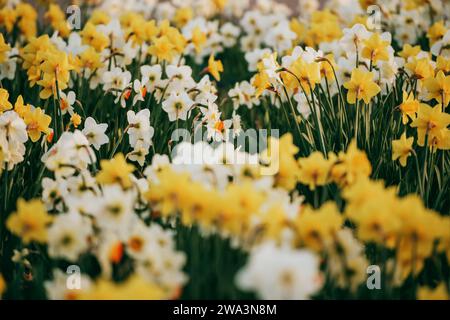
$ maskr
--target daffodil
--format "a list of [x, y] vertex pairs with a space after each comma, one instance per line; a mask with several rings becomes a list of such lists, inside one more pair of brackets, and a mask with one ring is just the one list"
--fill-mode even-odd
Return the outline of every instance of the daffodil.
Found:
[[92, 71], [93, 71], [102, 67], [103, 65], [100, 55], [93, 47], [88, 47], [87, 49], [82, 52], [79, 56], [80, 65], [82, 68], [86, 68], [91, 70]]
[[218, 81], [220, 81], [220, 73], [224, 71], [223, 65], [221, 61], [219, 60], [215, 60], [213, 55], [211, 54], [208, 60], [208, 72]]
[[177, 9], [176, 13], [175, 11], [174, 21], [176, 25], [177, 26], [181, 28], [182, 27], [188, 23], [193, 17], [193, 10], [189, 7], [183, 7], [178, 9]]
[[[299, 58], [290, 66], [289, 71], [296, 75], [293, 78], [291, 73], [283, 73], [283, 79], [287, 78], [290, 84], [286, 84], [290, 89], [294, 89], [305, 90], [308, 95], [312, 89], [313, 91], [316, 85], [316, 84], [320, 83], [321, 77], [321, 63], [315, 62], [307, 63], [303, 58]], [[300, 81], [300, 84], [297, 82]]]
[[30, 108], [24, 115], [24, 120], [27, 126], [27, 131], [30, 138], [34, 143], [39, 140], [42, 133], [49, 134], [50, 130], [49, 126], [51, 122], [52, 118], [48, 115], [40, 108], [36, 108], [32, 109]]
[[428, 93], [427, 99], [434, 99], [440, 103], [443, 104], [444, 108], [449, 104], [450, 100], [450, 75], [446, 77], [443, 71], [439, 71], [435, 78], [430, 77], [424, 81], [424, 85]]
[[192, 31], [191, 41], [194, 45], [195, 49], [197, 53], [200, 53], [207, 40], [207, 37], [205, 33], [201, 31], [200, 27], [196, 26]]
[[8, 110], [12, 109], [12, 105], [9, 101], [9, 93], [6, 89], [0, 88], [0, 114], [7, 110]]
[[155, 39], [153, 43], [148, 49], [148, 53], [153, 56], [157, 57], [160, 61], [166, 60], [167, 61], [171, 61], [174, 56], [174, 51], [175, 47], [172, 43], [168, 38], [167, 36], [162, 36], [160, 37]]
[[373, 73], [366, 71], [359, 67], [353, 70], [352, 72], [350, 81], [344, 83], [344, 88], [348, 89], [347, 96], [347, 102], [353, 104], [362, 99], [367, 105], [371, 100], [372, 98], [378, 94], [381, 90], [379, 86], [373, 81]]
[[315, 151], [309, 156], [305, 158], [301, 158], [298, 160], [299, 164], [299, 170], [298, 177], [300, 182], [309, 186], [310, 189], [313, 190], [318, 186], [324, 186], [328, 181], [329, 177], [329, 173], [332, 163], [325, 158], [321, 152]]
[[[411, 127], [417, 128], [418, 138], [418, 146], [424, 146], [426, 137], [428, 134], [428, 144], [433, 144], [433, 140], [441, 138], [441, 131], [447, 128], [450, 124], [450, 115], [442, 111], [442, 107], [439, 105], [432, 107], [425, 104], [420, 104], [416, 119], [411, 123]], [[448, 135], [444, 137], [448, 138]]]
[[403, 91], [403, 100], [399, 107], [402, 113], [402, 121], [404, 125], [408, 122], [408, 118], [413, 120], [415, 117], [421, 103], [416, 99], [415, 100], [413, 92], [408, 93], [405, 91]]
[[447, 58], [443, 56], [438, 56], [436, 62], [436, 70], [437, 72], [441, 71], [445, 73], [446, 75], [450, 74], [450, 57], [448, 58]]
[[99, 183], [105, 184], [109, 184], [118, 183], [124, 188], [129, 188], [132, 184], [130, 177], [130, 173], [132, 173], [135, 169], [133, 165], [127, 163], [122, 153], [117, 153], [112, 160], [101, 160], [100, 164], [101, 168], [100, 172], [97, 174], [96, 179]]
[[321, 251], [331, 244], [336, 233], [341, 228], [343, 221], [343, 219], [334, 202], [329, 201], [323, 204], [320, 208], [315, 210], [309, 206], [304, 207], [296, 222], [296, 226], [300, 239], [300, 241], [310, 248], [316, 251]]
[[433, 76], [434, 74], [434, 69], [431, 63], [429, 58], [424, 58], [416, 59], [418, 58], [414, 58], [409, 61], [409, 62], [405, 64], [405, 68], [410, 71], [410, 74], [416, 79], [421, 80], [429, 78]]
[[6, 61], [8, 52], [12, 49], [11, 48], [8, 43], [6, 43], [4, 39], [3, 34], [0, 34], [0, 64], [4, 63]]
[[436, 22], [429, 28], [427, 33], [427, 37], [429, 40], [431, 45], [443, 38], [443, 37], [447, 31], [447, 29], [444, 24], [444, 21], [441, 20]]
[[24, 243], [27, 244], [33, 241], [44, 243], [47, 241], [47, 226], [52, 221], [52, 217], [47, 212], [43, 203], [39, 200], [34, 199], [27, 202], [23, 199], [19, 199], [17, 205], [17, 211], [12, 213], [8, 218], [6, 222], [6, 226], [12, 233], [21, 238]]
[[74, 112], [71, 116], [70, 120], [74, 127], [75, 128], [77, 128], [81, 123], [81, 116], [79, 114], [75, 113]]
[[415, 57], [420, 53], [421, 49], [421, 47], [417, 45], [418, 46], [412, 46], [409, 44], [405, 44], [403, 47], [402, 51], [401, 51], [398, 53], [400, 57], [405, 58], [403, 59], [407, 60], [411, 57]]
[[382, 39], [378, 33], [373, 33], [371, 37], [364, 41], [364, 46], [362, 50], [362, 57], [368, 59], [373, 63], [380, 61], [385, 61], [389, 60], [389, 55], [388, 50], [389, 42]]
[[87, 22], [80, 34], [81, 38], [82, 36], [83, 43], [88, 45], [92, 47], [98, 52], [100, 52], [104, 49], [109, 45], [109, 40], [107, 36], [97, 30], [95, 25], [91, 23]]
[[396, 160], [399, 159], [400, 164], [404, 167], [406, 166], [408, 157], [410, 156], [412, 150], [413, 150], [412, 146], [414, 142], [414, 137], [410, 137], [408, 138], [406, 137], [406, 133], [403, 133], [399, 140], [392, 140], [392, 147], [393, 151], [392, 156], [392, 160]]
[[361, 179], [369, 177], [372, 171], [372, 167], [370, 161], [369, 161], [365, 152], [358, 149], [355, 140], [352, 140], [347, 149], [346, 152], [341, 151], [337, 156], [333, 154], [329, 154], [330, 161], [335, 161], [331, 169], [330, 174], [332, 180], [342, 187], [352, 185]]

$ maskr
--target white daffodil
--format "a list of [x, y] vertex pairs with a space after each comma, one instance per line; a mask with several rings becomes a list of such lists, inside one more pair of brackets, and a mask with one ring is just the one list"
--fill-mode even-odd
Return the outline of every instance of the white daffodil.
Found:
[[164, 111], [168, 114], [169, 121], [174, 121], [179, 119], [182, 120], [186, 120], [189, 112], [193, 104], [192, 100], [186, 92], [182, 91], [183, 92], [171, 92], [168, 98], [162, 103], [162, 107]]
[[82, 132], [86, 137], [91, 145], [97, 150], [99, 150], [101, 146], [109, 142], [109, 138], [105, 133], [108, 127], [107, 123], [101, 123], [97, 124], [95, 120], [91, 117], [87, 117], [84, 123], [84, 128]]

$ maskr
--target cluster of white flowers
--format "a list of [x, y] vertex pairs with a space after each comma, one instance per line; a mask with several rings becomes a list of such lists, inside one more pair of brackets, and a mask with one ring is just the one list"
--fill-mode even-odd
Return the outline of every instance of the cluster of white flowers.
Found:
[[299, 300], [309, 299], [320, 290], [324, 281], [319, 269], [319, 257], [311, 251], [305, 249], [297, 250], [286, 247], [277, 247], [272, 243], [268, 242], [253, 249], [247, 263], [237, 276], [237, 285], [244, 290], [252, 290], [257, 294], [259, 298], [265, 299], [286, 300], [286, 299]]
[[[48, 254], [53, 258], [76, 263], [84, 253], [94, 255], [100, 263], [102, 276], [110, 279], [114, 272], [114, 265], [120, 262], [125, 255], [134, 260], [134, 271], [140, 276], [168, 291], [173, 293], [187, 281], [182, 269], [185, 263], [185, 254], [176, 251], [172, 233], [156, 224], [146, 224], [138, 212], [142, 205], [142, 195], [147, 189], [146, 179], [137, 179], [130, 173], [133, 183], [131, 188], [124, 189], [118, 184], [100, 186], [87, 168], [95, 156], [86, 137], [79, 130], [72, 133], [65, 133], [43, 159], [48, 169], [54, 173], [55, 179], [43, 178], [43, 200], [49, 211], [58, 212], [48, 229]], [[144, 113], [129, 114], [130, 125], [130, 141], [135, 141], [136, 145], [148, 136], [148, 116]], [[56, 270], [54, 280], [46, 284], [50, 297], [60, 297], [67, 293], [61, 286], [61, 274]], [[87, 135], [99, 145], [103, 142], [95, 135], [103, 135], [103, 129], [93, 121], [87, 128], [93, 135]]]
[[127, 154], [127, 158], [132, 161], [136, 161], [142, 166], [144, 165], [145, 159], [149, 152], [149, 149], [152, 144], [152, 138], [154, 133], [154, 129], [150, 125], [150, 111], [147, 109], [143, 109], [136, 114], [135, 112], [131, 110], [127, 112], [128, 126], [128, 133], [130, 145], [134, 150]]

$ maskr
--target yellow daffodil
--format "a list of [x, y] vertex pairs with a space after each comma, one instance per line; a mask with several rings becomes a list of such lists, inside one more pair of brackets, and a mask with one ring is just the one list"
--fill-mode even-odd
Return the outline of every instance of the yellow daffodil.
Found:
[[338, 70], [338, 67], [335, 61], [333, 54], [327, 54], [324, 58], [326, 59], [319, 59], [321, 60], [320, 65], [320, 73], [322, 78], [326, 78], [329, 81], [333, 81], [334, 77], [334, 71]]
[[445, 73], [446, 75], [450, 74], [450, 58], [447, 58], [442, 56], [438, 56], [436, 62], [436, 70], [437, 72], [441, 71]]
[[421, 47], [417, 45], [418, 46], [412, 46], [409, 44], [405, 44], [403, 47], [402, 51], [401, 51], [398, 53], [400, 57], [405, 58], [403, 59], [407, 60], [411, 57], [415, 57], [420, 53], [421, 49]]
[[210, 74], [217, 80], [215, 81], [220, 81], [220, 73], [224, 71], [223, 65], [221, 61], [219, 60], [215, 60], [213, 54], [211, 54], [208, 60], [208, 65], [207, 69]]
[[320, 83], [321, 77], [321, 63], [315, 62], [307, 63], [304, 59], [300, 58], [293, 63], [289, 69], [289, 71], [296, 75], [294, 77], [289, 73], [283, 73], [284, 79], [289, 79], [290, 85], [287, 86], [291, 89], [296, 88], [300, 89], [300, 85], [298, 82], [299, 79], [301, 85], [307, 94], [309, 94], [311, 90], [315, 89], [316, 84]]
[[447, 29], [444, 24], [444, 21], [440, 21], [436, 22], [428, 29], [427, 36], [430, 42], [430, 45], [432, 45], [436, 42], [443, 38], [443, 37], [447, 31]]
[[0, 20], [1, 24], [5, 26], [7, 32], [11, 32], [17, 19], [17, 13], [15, 9], [11, 7], [7, 6], [6, 6], [0, 9]]
[[44, 16], [50, 23], [53, 28], [57, 31], [59, 35], [63, 37], [67, 37], [70, 33], [70, 29], [66, 19], [66, 16], [59, 5], [55, 4], [50, 4], [50, 5], [47, 11]]
[[416, 119], [411, 123], [411, 127], [417, 128], [418, 138], [418, 146], [424, 146], [425, 140], [426, 135], [428, 135], [428, 144], [431, 145], [433, 144], [433, 140], [438, 139], [443, 137], [441, 131], [447, 128], [450, 124], [450, 115], [442, 111], [442, 107], [439, 105], [432, 107], [425, 104], [420, 104]]
[[293, 18], [292, 20], [291, 18], [290, 25], [289, 23], [290, 28], [296, 35], [295, 43], [299, 43], [303, 41], [305, 37], [306, 30], [306, 26], [297, 19]]
[[266, 90], [270, 88], [271, 86], [268, 75], [263, 71], [261, 71], [258, 73], [253, 77], [251, 82], [252, 86], [256, 88], [255, 97], [257, 98]]
[[191, 40], [194, 45], [195, 49], [197, 53], [200, 53], [203, 47], [207, 40], [207, 37], [205, 33], [201, 31], [200, 27], [196, 26], [193, 30], [192, 33]]
[[11, 49], [11, 48], [8, 43], [6, 43], [4, 39], [3, 34], [0, 34], [0, 64], [4, 63], [5, 62], [7, 58], [7, 54]]
[[415, 100], [414, 95], [411, 91], [409, 94], [405, 91], [403, 91], [403, 100], [399, 107], [402, 113], [402, 121], [405, 125], [408, 121], [408, 117], [413, 120], [416, 116], [416, 114], [420, 105], [420, 103], [416, 98]]
[[100, 24], [107, 25], [110, 21], [111, 19], [106, 12], [102, 10], [97, 9], [93, 11], [88, 21], [88, 23], [90, 23], [94, 25], [98, 25]]
[[107, 36], [100, 32], [96, 30], [96, 26], [91, 23], [86, 23], [86, 24], [81, 32], [80, 30], [80, 35], [82, 38], [83, 43], [88, 45], [94, 48], [97, 52], [101, 52], [104, 49], [109, 45], [109, 40]]
[[420, 80], [426, 79], [432, 77], [434, 74], [434, 69], [431, 63], [429, 58], [423, 58], [419, 59], [413, 58], [411, 61], [405, 64], [405, 68], [409, 70], [414, 78]]
[[331, 179], [342, 187], [352, 185], [360, 179], [369, 177], [372, 171], [372, 167], [370, 161], [369, 161], [365, 152], [358, 149], [355, 140], [352, 140], [345, 153], [342, 151], [336, 156], [332, 154], [329, 155], [330, 160], [335, 162], [331, 169]]
[[373, 73], [366, 71], [359, 67], [353, 70], [352, 72], [350, 81], [344, 83], [344, 87], [348, 90], [347, 95], [347, 102], [353, 104], [362, 99], [367, 105], [371, 100], [372, 98], [378, 94], [381, 90], [379, 86], [373, 81]]
[[6, 226], [12, 233], [21, 238], [24, 243], [27, 244], [33, 241], [44, 243], [47, 241], [47, 226], [52, 221], [52, 217], [47, 212], [44, 205], [40, 200], [34, 199], [27, 202], [23, 199], [19, 199], [17, 205], [17, 211], [11, 214], [6, 221]]
[[70, 120], [74, 127], [77, 128], [81, 123], [81, 116], [79, 114], [75, 113], [74, 112], [71, 116]]
[[148, 49], [148, 53], [153, 56], [157, 57], [160, 61], [167, 60], [165, 61], [170, 61], [173, 59], [175, 46], [170, 42], [167, 36], [161, 36], [163, 37], [156, 38], [153, 43]]
[[410, 137], [408, 138], [406, 137], [406, 133], [403, 133], [399, 140], [392, 140], [392, 150], [393, 148], [392, 159], [394, 161], [398, 159], [399, 159], [400, 164], [404, 167], [406, 166], [408, 157], [410, 156], [412, 150], [413, 150], [412, 146], [414, 141], [414, 137]]
[[0, 88], [0, 114], [7, 110], [8, 110], [12, 109], [12, 105], [9, 101], [9, 93], [6, 89]]
[[16, 7], [16, 12], [17, 16], [18, 26], [22, 34], [28, 39], [35, 37], [37, 32], [37, 19], [38, 15], [36, 11], [32, 5], [27, 3], [20, 2]]
[[189, 22], [193, 17], [193, 10], [189, 7], [183, 7], [176, 10], [173, 20], [177, 26], [181, 28]]
[[322, 205], [319, 209], [315, 210], [311, 207], [307, 206], [301, 210], [300, 214], [296, 222], [296, 226], [299, 235], [300, 241], [310, 248], [316, 251], [321, 251], [331, 244], [336, 233], [341, 227], [343, 222], [343, 218], [334, 202], [329, 201]]
[[385, 61], [389, 60], [389, 55], [388, 50], [389, 42], [382, 40], [378, 33], [373, 33], [371, 37], [364, 41], [364, 45], [362, 51], [362, 57], [368, 59], [374, 63], [381, 61]]
[[219, 12], [223, 10], [228, 2], [228, 0], [212, 0], [212, 2], [215, 6]]
[[298, 160], [299, 164], [299, 175], [298, 173], [299, 181], [303, 184], [308, 185], [311, 190], [313, 190], [318, 186], [322, 186], [328, 183], [329, 176], [329, 172], [332, 164], [326, 159], [321, 152], [315, 151], [309, 156], [305, 158], [301, 158]]
[[34, 143], [40, 139], [42, 133], [49, 134], [50, 132], [49, 126], [51, 122], [52, 118], [48, 115], [40, 108], [36, 108], [30, 109], [24, 114], [24, 120], [27, 127], [27, 131], [30, 138]]
[[443, 71], [439, 71], [435, 78], [430, 77], [424, 81], [424, 85], [428, 93], [427, 99], [434, 99], [440, 103], [443, 104], [444, 108], [449, 104], [450, 100], [450, 75], [446, 77]]
[[17, 99], [16, 100], [14, 107], [14, 111], [22, 118], [24, 118], [25, 114], [30, 110], [30, 106], [29, 105], [25, 105], [24, 102], [22, 95], [19, 95]]
[[127, 163], [122, 153], [117, 153], [112, 160], [101, 160], [100, 164], [101, 168], [100, 172], [97, 174], [96, 178], [99, 183], [105, 184], [109, 184], [118, 183], [124, 188], [129, 188], [132, 184], [130, 177], [130, 173], [132, 173], [135, 169], [133, 165]]

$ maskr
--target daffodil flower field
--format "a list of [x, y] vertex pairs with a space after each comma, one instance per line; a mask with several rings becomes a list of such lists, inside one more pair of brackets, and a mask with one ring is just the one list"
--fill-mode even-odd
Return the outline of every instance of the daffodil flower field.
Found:
[[49, 1], [29, 2], [14, 0], [0, 0], [0, 299], [449, 299], [450, 281], [450, 0], [302, 0], [292, 8], [273, 0], [126, 0], [77, 1], [71, 5]]

